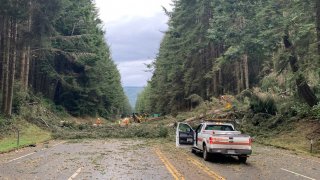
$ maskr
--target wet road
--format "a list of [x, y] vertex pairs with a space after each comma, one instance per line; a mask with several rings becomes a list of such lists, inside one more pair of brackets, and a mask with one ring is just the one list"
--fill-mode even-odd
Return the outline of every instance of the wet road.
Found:
[[189, 148], [176, 148], [174, 142], [170, 142], [159, 140], [114, 139], [106, 140], [80, 140], [71, 142], [69, 141], [53, 141], [48, 144], [42, 145], [32, 148], [26, 148], [18, 151], [0, 155], [0, 179], [60, 179], [64, 180], [81, 179], [172, 179], [269, 179], [286, 179], [290, 180], [301, 179], [320, 179], [320, 158], [298, 155], [293, 152], [259, 145], [255, 145], [254, 150], [254, 154], [248, 159], [247, 164], [240, 164], [236, 158], [215, 157], [211, 162], [204, 162], [200, 155], [196, 155], [191, 153]]

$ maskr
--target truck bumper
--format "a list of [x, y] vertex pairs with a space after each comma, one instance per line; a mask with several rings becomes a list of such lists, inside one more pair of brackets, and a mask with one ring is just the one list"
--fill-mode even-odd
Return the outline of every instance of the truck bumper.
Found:
[[210, 148], [209, 151], [209, 153], [226, 154], [224, 155], [248, 155], [252, 154], [252, 150], [242, 149], [221, 149], [213, 148], [215, 149]]

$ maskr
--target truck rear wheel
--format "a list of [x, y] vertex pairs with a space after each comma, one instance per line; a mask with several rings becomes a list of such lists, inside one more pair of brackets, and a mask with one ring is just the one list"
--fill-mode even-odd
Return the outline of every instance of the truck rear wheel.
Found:
[[207, 150], [206, 145], [204, 145], [203, 148], [203, 157], [205, 161], [208, 161], [210, 159], [210, 155]]
[[238, 156], [239, 161], [242, 163], [246, 163], [247, 159], [247, 156]]

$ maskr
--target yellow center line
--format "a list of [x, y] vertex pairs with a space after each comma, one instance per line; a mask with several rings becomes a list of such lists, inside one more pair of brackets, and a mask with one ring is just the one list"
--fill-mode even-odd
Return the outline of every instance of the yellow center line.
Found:
[[[188, 157], [186, 158], [199, 168], [206, 173], [211, 177], [218, 180], [225, 180], [225, 178], [221, 176], [217, 173], [208, 168], [206, 165], [200, 162], [197, 159], [190, 157], [190, 155], [185, 152], [184, 153], [183, 150], [179, 151], [180, 152], [186, 156]], [[171, 147], [177, 149], [175, 148], [177, 147], [173, 146]], [[169, 146], [171, 146], [170, 144]]]
[[160, 160], [164, 163], [165, 166], [174, 178], [176, 180], [183, 180], [185, 179], [182, 174], [179, 173], [176, 169], [170, 162], [162, 153], [159, 149], [156, 149], [155, 152], [158, 156]]
[[189, 157], [188, 160], [192, 162], [192, 163], [198, 167], [206, 173], [211, 177], [217, 180], [225, 180], [225, 178], [219, 175], [213, 171], [208, 168], [208, 167], [201, 163], [199, 161]]

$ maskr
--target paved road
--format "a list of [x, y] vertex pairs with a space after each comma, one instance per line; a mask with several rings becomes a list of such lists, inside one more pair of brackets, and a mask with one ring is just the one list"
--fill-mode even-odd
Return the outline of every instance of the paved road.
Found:
[[47, 145], [39, 145], [34, 148], [27, 148], [18, 151], [0, 155], [0, 179], [42, 179], [60, 179], [64, 180], [81, 179], [171, 179], [269, 179], [282, 179], [287, 180], [304, 179], [308, 180], [316, 179], [320, 179], [320, 159], [313, 157], [306, 157], [294, 154], [294, 152], [267, 147], [255, 144], [254, 153], [248, 160], [247, 164], [242, 164], [238, 162], [236, 158], [232, 158], [218, 157], [209, 162], [204, 162], [200, 155], [192, 154], [188, 148], [176, 148], [174, 143], [157, 140], [113, 139], [103, 140], [56, 141], [51, 142]]

